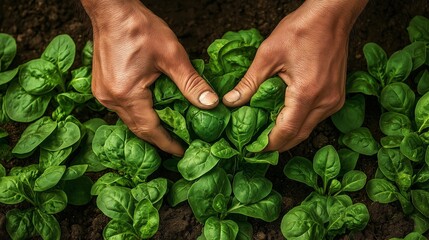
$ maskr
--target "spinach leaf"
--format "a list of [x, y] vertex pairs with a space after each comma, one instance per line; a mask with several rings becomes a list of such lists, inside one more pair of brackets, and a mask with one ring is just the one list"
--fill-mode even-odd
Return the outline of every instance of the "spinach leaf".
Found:
[[58, 86], [64, 84], [60, 73], [57, 68], [57, 66], [50, 62], [46, 60], [42, 59], [34, 59], [21, 66], [19, 73], [19, 83], [24, 90], [29, 94], [36, 95], [43, 95], [48, 93]]
[[177, 165], [179, 171], [186, 180], [191, 181], [196, 179], [202, 176], [208, 172], [215, 167], [219, 160], [221, 159], [211, 154], [211, 146], [210, 144], [200, 140], [194, 140], [186, 151], [182, 159], [178, 163], [178, 167]]
[[200, 109], [194, 106], [190, 106], [188, 110], [186, 115], [186, 119], [192, 128], [193, 132], [200, 138], [204, 141], [208, 142], [212, 142], [216, 140], [220, 137], [224, 130], [227, 126], [231, 117], [230, 111], [223, 104], [219, 104], [213, 109], [208, 110]]
[[368, 71], [372, 76], [379, 80], [382, 86], [384, 86], [385, 82], [385, 71], [387, 63], [387, 55], [386, 53], [378, 44], [370, 42], [371, 43], [366, 43], [363, 48], [363, 52], [367, 63]]
[[264, 110], [257, 108], [253, 108], [249, 106], [242, 106], [231, 113], [231, 122], [230, 127], [227, 128], [226, 131], [228, 138], [237, 148], [241, 152], [244, 146], [251, 141], [253, 137], [260, 129], [263, 126], [267, 123], [268, 119], [268, 115]]
[[42, 54], [41, 58], [49, 61], [56, 65], [61, 72], [64, 73], [71, 67], [74, 61], [75, 56], [76, 52], [76, 48], [75, 44], [73, 40], [68, 34], [62, 34], [57, 36], [51, 41]]
[[0, 33], [0, 49], [2, 49], [0, 56], [0, 72], [2, 72], [6, 71], [9, 66], [12, 62], [16, 54], [17, 48], [16, 42], [14, 38], [11, 35], [3, 33]]
[[38, 146], [47, 138], [54, 132], [57, 127], [57, 122], [54, 122], [51, 118], [47, 117], [42, 117], [27, 127], [22, 134], [18, 142], [13, 149], [11, 153], [18, 154], [24, 154], [32, 152]]
[[45, 112], [51, 99], [52, 95], [48, 94], [39, 96], [30, 94], [25, 91], [19, 84], [18, 82], [12, 82], [7, 89], [6, 94], [4, 100], [4, 109], [10, 119], [17, 122], [31, 122], [40, 118]]
[[189, 132], [187, 128], [186, 121], [182, 114], [179, 112], [170, 108], [171, 107], [167, 107], [161, 110], [156, 110], [157, 113], [161, 121], [162, 121], [167, 124], [168, 127], [170, 127], [172, 132], [174, 133], [188, 144], [190, 144], [191, 140]]

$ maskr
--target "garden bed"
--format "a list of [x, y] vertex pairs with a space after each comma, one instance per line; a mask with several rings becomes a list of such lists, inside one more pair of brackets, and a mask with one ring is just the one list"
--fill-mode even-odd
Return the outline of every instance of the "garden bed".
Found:
[[[144, 3], [168, 23], [192, 58], [209, 59], [205, 49], [215, 40], [226, 32], [252, 28], [257, 28], [265, 38], [283, 17], [298, 7], [302, 3], [297, 1], [202, 1], [187, 1], [149, 0]], [[59, 34], [69, 34], [75, 42], [78, 52], [82, 50], [86, 42], [91, 39], [91, 26], [85, 14], [79, 5], [72, 1], [39, 0], [35, 1], [18, 1], [2, 0], [1, 4], [0, 21], [0, 32], [10, 34], [16, 39], [18, 47], [17, 55], [12, 63], [13, 67], [40, 56], [50, 41]], [[350, 36], [348, 71], [366, 70], [366, 63], [362, 48], [368, 42], [375, 42], [384, 48], [389, 56], [409, 43], [409, 38], [406, 29], [411, 19], [417, 15], [429, 16], [429, 5], [427, 0], [399, 1], [372, 0], [358, 19]], [[317, 150], [328, 144], [338, 147], [339, 132], [329, 118], [318, 126], [307, 140], [289, 151], [281, 154], [278, 165], [270, 167], [267, 176], [273, 183], [273, 188], [282, 195], [281, 216], [294, 207], [300, 204], [311, 191], [309, 187], [289, 179], [282, 172], [287, 161], [294, 156], [302, 156], [312, 159]], [[394, 237], [403, 237], [413, 230], [413, 221], [404, 214], [399, 203], [381, 204], [372, 202], [364, 189], [350, 195], [354, 202], [363, 202], [367, 207], [371, 217], [366, 228], [361, 231], [344, 235], [339, 239], [388, 239]], [[69, 206], [56, 216], [61, 228], [62, 239], [102, 239], [102, 230], [109, 220], [96, 206], [94, 197], [89, 205], [81, 206]], [[180, 204], [174, 208], [165, 203], [160, 210], [160, 227], [153, 239], [196, 239], [201, 233], [202, 227], [195, 218], [188, 204]], [[283, 239], [280, 229], [281, 217], [269, 224], [258, 220], [249, 221], [253, 225], [254, 239]], [[368, 97], [367, 102], [365, 126], [376, 133], [381, 110], [377, 106], [377, 99]], [[363, 156], [359, 160], [356, 168], [366, 173], [369, 179], [373, 178], [377, 167], [377, 156], [367, 157]], [[2, 126], [9, 132], [9, 144], [13, 147], [28, 124], [13, 123]], [[0, 239], [9, 239], [5, 226], [5, 213], [16, 206], [2, 205], [0, 207]], [[38, 159], [13, 159], [8, 162], [0, 162], [8, 169], [33, 163]], [[160, 169], [155, 175], [164, 176], [169, 175], [173, 181], [179, 179], [179, 175]], [[112, 113], [103, 112], [100, 117], [113, 124], [117, 117]], [[87, 116], [83, 113], [78, 113], [82, 122], [94, 116]], [[94, 180], [100, 177], [99, 173], [88, 175]], [[373, 136], [378, 140], [383, 135], [379, 132]], [[19, 204], [17, 208], [27, 208], [26, 204]], [[81, 61], [77, 60], [74, 64], [80, 67]]]

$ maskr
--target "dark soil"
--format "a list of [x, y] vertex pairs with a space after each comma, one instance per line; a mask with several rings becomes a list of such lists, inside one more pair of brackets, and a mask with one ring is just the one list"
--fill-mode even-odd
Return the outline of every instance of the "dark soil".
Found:
[[[226, 31], [253, 28], [259, 29], [264, 36], [268, 35], [283, 17], [298, 7], [304, 1], [268, 0], [220, 0], [216, 1], [202, 0], [184, 0], [180, 1], [164, 0], [146, 0], [145, 4], [169, 24], [192, 58], [207, 58], [205, 50], [213, 40], [222, 36]], [[16, 38], [18, 46], [18, 54], [13, 64], [17, 65], [38, 57], [54, 36], [64, 33], [69, 34], [77, 44], [77, 49], [81, 49], [86, 41], [91, 39], [91, 26], [78, 1], [34, 0], [0, 0], [0, 32], [8, 33]], [[357, 21], [350, 37], [348, 70], [352, 71], [366, 68], [362, 50], [364, 44], [371, 41], [379, 44], [390, 54], [406, 45], [408, 41], [406, 28], [410, 19], [416, 15], [429, 15], [429, 5], [427, 0], [390, 1], [382, 0], [371, 0]], [[282, 172], [285, 162], [293, 156], [305, 156], [311, 159], [317, 149], [327, 144], [337, 145], [337, 132], [328, 119], [317, 127], [308, 139], [290, 151], [282, 154], [279, 165], [271, 168], [269, 176], [273, 182], [274, 188], [283, 195], [282, 215], [305, 198], [310, 191], [303, 186], [287, 179]], [[388, 239], [392, 237], [402, 237], [413, 230], [412, 221], [402, 214], [401, 207], [395, 204], [383, 205], [371, 202], [364, 191], [352, 195], [355, 202], [364, 202], [370, 211], [371, 218], [367, 228], [360, 232], [342, 236], [341, 239]], [[56, 216], [60, 223], [62, 231], [62, 239], [101, 239], [102, 230], [108, 219], [95, 206], [95, 200], [92, 204], [81, 207], [70, 207]], [[200, 235], [201, 227], [192, 215], [190, 208], [183, 204], [175, 208], [164, 205], [160, 211], [160, 229], [153, 239], [195, 239]], [[265, 223], [253, 220], [254, 232], [254, 239], [281, 239], [280, 219], [272, 223]], [[373, 177], [376, 167], [376, 158], [361, 158], [357, 168], [366, 172], [369, 178]], [[9, 239], [5, 229], [5, 213], [13, 207], [0, 205], [0, 239]], [[15, 143], [19, 135], [26, 126], [21, 124], [11, 124], [6, 126], [11, 136], [11, 147]], [[368, 108], [366, 125], [370, 128], [377, 127], [378, 110]], [[7, 168], [26, 163], [21, 160], [3, 163]], [[371, 107], [376, 104], [366, 104]]]

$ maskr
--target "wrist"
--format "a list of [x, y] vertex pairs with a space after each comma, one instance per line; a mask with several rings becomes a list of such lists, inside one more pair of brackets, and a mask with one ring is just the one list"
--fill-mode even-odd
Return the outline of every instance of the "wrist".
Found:
[[108, 30], [115, 30], [123, 29], [124, 25], [134, 22], [136, 22], [131, 19], [137, 14], [134, 13], [139, 13], [139, 20], [141, 24], [144, 22], [150, 12], [139, 0], [81, 0], [82, 5], [89, 17], [91, 21], [93, 28], [94, 32], [102, 29], [103, 31]]
[[344, 33], [349, 34], [356, 20], [365, 7], [369, 0], [306, 0], [303, 5], [307, 5], [311, 12], [317, 15], [322, 22], [326, 21], [330, 24], [335, 25], [338, 30], [342, 30]]

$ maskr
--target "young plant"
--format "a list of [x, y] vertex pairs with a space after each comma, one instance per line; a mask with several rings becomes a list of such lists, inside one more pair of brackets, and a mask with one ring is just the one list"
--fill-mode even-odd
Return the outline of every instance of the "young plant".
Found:
[[[65, 165], [57, 166], [52, 166], [45, 169], [36, 164], [23, 167], [13, 167], [7, 176], [5, 171], [1, 171], [0, 184], [0, 202], [4, 204], [17, 204], [26, 201], [33, 206], [22, 211], [18, 208], [10, 210], [6, 214], [6, 229], [12, 239], [27, 239], [39, 235], [44, 239], [60, 239], [61, 235], [61, 231], [60, 226], [54, 215], [64, 210], [68, 204], [83, 205], [88, 203], [91, 198], [89, 191], [93, 181], [84, 175], [87, 165], [78, 165], [67, 167]], [[79, 184], [79, 190], [72, 186]]]
[[150, 180], [148, 178], [161, 165], [161, 159], [154, 147], [135, 136], [122, 122], [118, 121], [117, 125], [102, 125], [96, 129], [92, 142], [92, 149], [94, 153], [99, 159], [101, 164], [105, 167], [114, 170], [105, 174], [96, 181], [91, 190], [91, 194], [97, 196], [97, 207], [111, 220], [104, 229], [103, 234], [103, 239], [117, 239], [119, 236], [127, 239], [146, 239], [151, 237], [158, 231], [159, 221], [158, 210], [161, 206], [163, 198], [167, 191], [167, 180], [164, 178], [158, 178]]
[[[378, 45], [374, 43], [365, 44], [363, 51], [367, 62], [368, 71], [358, 71], [351, 74], [347, 81], [347, 94], [360, 93], [377, 97], [382, 111], [379, 121], [379, 128], [383, 135], [380, 139], [379, 147], [373, 149], [372, 153], [377, 153], [378, 167], [376, 177], [368, 182], [366, 189], [371, 200], [383, 203], [391, 203], [397, 201], [401, 204], [403, 211], [414, 219], [416, 231], [422, 234], [429, 229], [429, 223], [427, 205], [429, 194], [427, 186], [429, 182], [428, 151], [428, 119], [427, 109], [429, 104], [427, 92], [429, 84], [428, 66], [429, 46], [429, 33], [427, 29], [429, 19], [422, 16], [417, 16], [411, 20], [407, 29], [410, 37], [411, 43], [388, 57], [385, 51]], [[361, 128], [356, 128], [347, 122], [346, 113], [338, 116], [351, 132]], [[343, 136], [341, 142], [358, 152], [346, 143], [352, 139], [356, 142], [361, 142], [359, 138], [349, 138]], [[332, 118], [337, 127], [346, 128], [339, 124], [338, 119]], [[345, 105], [346, 109], [339, 112], [351, 112], [350, 107]], [[411, 84], [410, 78], [414, 78], [415, 86]], [[356, 114], [362, 110], [352, 111]], [[368, 130], [366, 136], [370, 135]]]
[[[361, 190], [365, 185], [367, 177], [362, 171], [354, 170], [354, 166], [360, 154], [346, 149], [341, 151], [341, 158], [333, 146], [328, 145], [318, 150], [315, 155], [312, 162], [304, 157], [294, 157], [288, 161], [284, 169], [285, 175], [289, 178], [303, 183], [309, 186], [315, 190], [299, 205], [290, 210], [282, 219], [281, 227], [282, 235], [288, 239], [331, 239], [338, 235], [343, 234], [348, 230], [361, 230], [365, 228], [369, 220], [369, 213], [365, 205], [361, 203], [357, 203], [353, 204], [352, 200], [346, 193]], [[322, 184], [320, 187], [317, 179], [322, 179]], [[337, 177], [342, 177], [340, 181]]]

